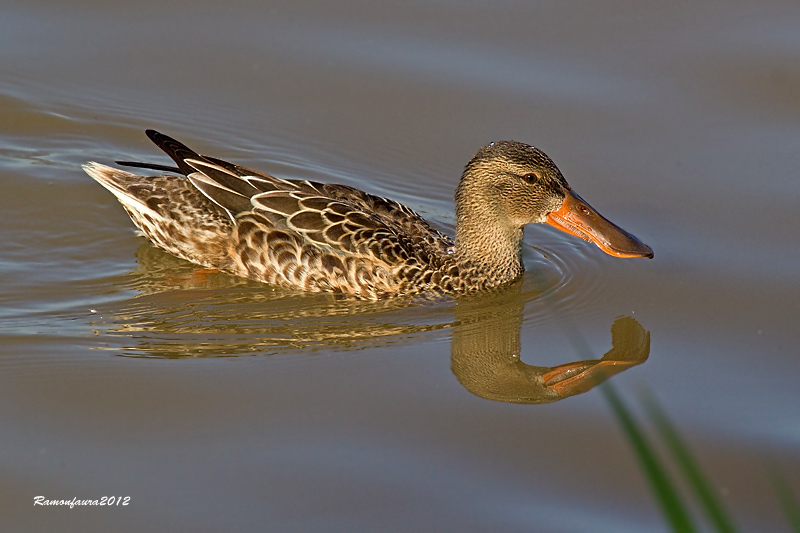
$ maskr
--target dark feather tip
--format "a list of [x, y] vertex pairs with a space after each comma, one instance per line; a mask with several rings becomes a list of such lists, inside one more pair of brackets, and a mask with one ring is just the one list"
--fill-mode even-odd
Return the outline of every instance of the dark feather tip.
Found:
[[121, 166], [131, 167], [138, 168], [182, 174], [180, 168], [173, 166], [154, 164], [150, 163], [127, 161], [115, 161], [115, 163]]

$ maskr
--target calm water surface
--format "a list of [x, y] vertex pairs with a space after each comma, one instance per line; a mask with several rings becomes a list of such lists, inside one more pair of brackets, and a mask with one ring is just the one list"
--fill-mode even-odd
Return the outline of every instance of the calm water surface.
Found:
[[[542, 388], [542, 374], [551, 367], [606, 356], [620, 364], [611, 382], [641, 417], [636, 392], [649, 388], [676, 423], [739, 525], [749, 531], [788, 531], [769, 474], [776, 469], [800, 495], [800, 308], [798, 147], [800, 143], [800, 8], [790, 2], [660, 2], [638, 11], [629, 3], [416, 2], [322, 6], [197, 3], [189, 10], [146, 1], [135, 6], [88, 2], [6, 3], [0, 10], [0, 240], [0, 469], [0, 518], [6, 530], [182, 530], [355, 531], [647, 531], [668, 529], [634, 455], [600, 391], [571, 382], [573, 396], [558, 402]], [[502, 292], [463, 299], [412, 299], [373, 303], [294, 293], [219, 274], [207, 274], [156, 250], [139, 237], [117, 201], [78, 168], [85, 160], [166, 160], [142, 133], [148, 126], [175, 136], [199, 151], [282, 176], [344, 183], [402, 201], [448, 232], [454, 224], [452, 195], [462, 168], [478, 147], [493, 140], [516, 139], [544, 148], [587, 202], [655, 248], [655, 260], [617, 260], [565, 234], [538, 227], [526, 230], [526, 277]], [[126, 508], [34, 508], [36, 494], [52, 499], [130, 496]]]

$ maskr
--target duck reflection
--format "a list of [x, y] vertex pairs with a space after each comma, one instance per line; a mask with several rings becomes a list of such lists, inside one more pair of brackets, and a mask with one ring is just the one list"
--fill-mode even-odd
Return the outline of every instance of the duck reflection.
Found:
[[650, 336], [634, 318], [626, 317], [617, 318], [611, 327], [612, 347], [602, 358], [570, 362], [553, 367], [528, 365], [521, 360], [520, 330], [523, 320], [525, 297], [518, 284], [506, 290], [487, 296], [462, 300], [455, 309], [456, 322], [453, 328], [451, 352], [451, 370], [460, 383], [470, 392], [485, 399], [511, 403], [530, 404], [552, 402], [586, 392], [616, 374], [646, 361], [649, 355]]
[[[140, 269], [117, 280], [139, 294], [121, 301], [121, 305], [94, 316], [110, 334], [108, 348], [128, 357], [167, 358], [222, 357], [300, 352], [305, 354], [352, 350], [372, 346], [396, 345], [399, 350], [409, 349], [409, 340], [420, 339], [420, 335], [447, 329], [452, 330], [451, 369], [458, 381], [468, 390], [481, 398], [512, 403], [546, 403], [583, 393], [617, 373], [646, 361], [649, 354], [649, 336], [634, 318], [618, 318], [611, 327], [612, 347], [602, 358], [571, 362], [552, 367], [528, 365], [521, 360], [520, 332], [526, 317], [525, 306], [529, 303], [548, 312], [554, 304], [529, 276], [501, 289], [461, 297], [397, 298], [374, 302], [266, 288], [263, 284], [202, 270], [145, 245], [139, 250]], [[548, 317], [563, 313], [547, 312]]]

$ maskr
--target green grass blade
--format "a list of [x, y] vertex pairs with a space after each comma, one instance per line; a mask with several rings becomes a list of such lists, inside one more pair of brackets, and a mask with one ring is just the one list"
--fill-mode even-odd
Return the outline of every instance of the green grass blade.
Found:
[[790, 526], [795, 533], [800, 533], [800, 504], [793, 493], [791, 488], [777, 469], [772, 471], [772, 484], [777, 494], [783, 510], [788, 520]]
[[716, 496], [714, 491], [676, 429], [650, 393], [641, 395], [641, 400], [653, 423], [659, 432], [663, 441], [669, 449], [708, 518], [718, 532], [729, 533], [737, 531], [727, 512]]
[[678, 493], [643, 432], [638, 425], [610, 383], [605, 383], [601, 388], [612, 409], [637, 456], [650, 484], [656, 495], [665, 517], [671, 525], [674, 532], [691, 532], [695, 531], [691, 518]]

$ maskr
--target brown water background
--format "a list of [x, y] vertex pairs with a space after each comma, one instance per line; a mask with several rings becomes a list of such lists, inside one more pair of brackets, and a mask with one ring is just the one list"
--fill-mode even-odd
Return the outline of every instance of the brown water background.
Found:
[[[800, 491], [800, 3], [775, 1], [705, 2], [339, 2], [327, 4], [224, 2], [163, 3], [5, 2], [0, 9], [0, 519], [4, 530], [525, 531], [646, 531], [667, 529], [639, 466], [599, 389], [546, 405], [515, 405], [482, 399], [464, 388], [451, 369], [451, 348], [468, 311], [480, 330], [482, 316], [518, 319], [522, 361], [545, 367], [602, 355], [611, 347], [610, 327], [618, 316], [634, 317], [651, 335], [650, 360], [613, 378], [613, 384], [635, 407], [638, 390], [649, 388], [677, 424], [738, 523], [752, 532], [788, 530], [769, 477], [772, 468]], [[402, 201], [450, 232], [454, 223], [452, 195], [463, 166], [479, 146], [501, 138], [525, 141], [545, 150], [587, 202], [655, 248], [655, 260], [617, 260], [578, 240], [540, 226], [526, 230], [526, 277], [506, 298], [371, 303], [295, 294], [219, 274], [204, 275], [144, 243], [115, 199], [79, 169], [85, 160], [167, 161], [142, 133], [149, 126], [180, 139], [199, 151], [285, 177], [340, 182]], [[130, 506], [108, 508], [33, 507], [35, 495], [56, 499], [131, 496]]]

